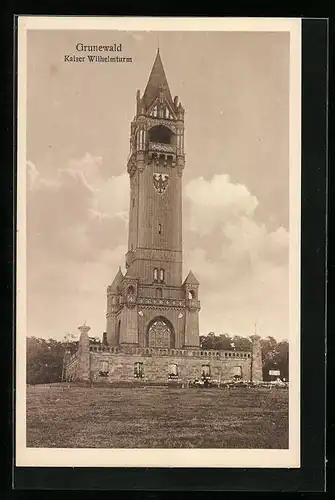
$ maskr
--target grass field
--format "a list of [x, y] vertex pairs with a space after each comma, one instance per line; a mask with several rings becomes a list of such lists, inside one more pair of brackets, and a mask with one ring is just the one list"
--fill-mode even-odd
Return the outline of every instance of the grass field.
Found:
[[94, 388], [58, 386], [27, 387], [27, 447], [88, 448], [253, 448], [280, 449], [288, 447], [288, 391], [280, 389], [175, 389], [163, 387], [125, 388]]

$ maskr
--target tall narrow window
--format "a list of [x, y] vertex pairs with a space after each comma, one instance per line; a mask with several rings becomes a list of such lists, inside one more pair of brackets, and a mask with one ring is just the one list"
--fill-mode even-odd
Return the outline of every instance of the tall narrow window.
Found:
[[157, 288], [156, 291], [156, 296], [160, 298], [162, 297], [162, 288]]
[[99, 375], [103, 377], [107, 377], [109, 372], [109, 370], [108, 361], [104, 360], [100, 362], [100, 368]]
[[156, 267], [154, 270], [153, 277], [154, 281], [158, 281], [158, 270]]
[[203, 365], [202, 366], [202, 378], [206, 379], [210, 378], [211, 373], [210, 372], [210, 365], [206, 364], [205, 364]]
[[101, 364], [101, 371], [106, 371], [104, 372], [108, 371], [108, 361], [102, 361]]
[[164, 282], [165, 278], [165, 273], [164, 269], [160, 269], [160, 281], [163, 282]]
[[178, 365], [175, 363], [171, 363], [169, 366], [169, 377], [170, 379], [174, 379], [178, 378]]
[[156, 117], [157, 117], [157, 107], [156, 105], [153, 109], [153, 116]]
[[133, 197], [132, 202], [132, 206], [134, 209], [135, 205], [135, 200]]
[[135, 363], [134, 364], [134, 377], [137, 378], [143, 378], [144, 371], [143, 368], [143, 363], [141, 362], [137, 362]]
[[160, 224], [158, 224], [158, 234], [161, 234], [162, 232], [162, 225]]

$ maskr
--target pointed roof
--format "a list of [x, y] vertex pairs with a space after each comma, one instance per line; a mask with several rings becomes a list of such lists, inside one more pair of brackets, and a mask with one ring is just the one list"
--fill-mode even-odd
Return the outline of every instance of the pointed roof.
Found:
[[169, 100], [171, 104], [173, 103], [170, 91], [164, 69], [160, 55], [159, 49], [158, 47], [156, 56], [149, 78], [144, 94], [142, 98], [142, 102], [146, 110], [150, 105], [159, 95], [160, 87], [164, 87], [167, 99]]
[[120, 266], [118, 271], [111, 285], [110, 290], [112, 292], [117, 292], [118, 290], [118, 286], [122, 281], [124, 277], [121, 270], [121, 266]]
[[127, 270], [124, 277], [125, 278], [133, 279], [137, 279], [137, 276], [135, 270], [131, 265]]
[[189, 273], [184, 282], [184, 284], [199, 285], [199, 283], [192, 271], [190, 269]]

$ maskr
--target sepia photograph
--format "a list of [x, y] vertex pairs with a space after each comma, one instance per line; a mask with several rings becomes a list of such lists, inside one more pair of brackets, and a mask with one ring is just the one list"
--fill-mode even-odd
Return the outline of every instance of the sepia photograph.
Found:
[[32, 18], [19, 19], [18, 90], [18, 219], [16, 452], [18, 465], [97, 466], [299, 467], [300, 287], [300, 19], [186, 19], [106, 18]]

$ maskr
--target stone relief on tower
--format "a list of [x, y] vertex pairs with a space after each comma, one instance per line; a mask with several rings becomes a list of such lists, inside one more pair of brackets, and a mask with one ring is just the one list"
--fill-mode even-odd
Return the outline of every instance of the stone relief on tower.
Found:
[[163, 194], [166, 190], [168, 186], [169, 177], [168, 174], [154, 173], [153, 176], [153, 183], [155, 188], [159, 194]]

